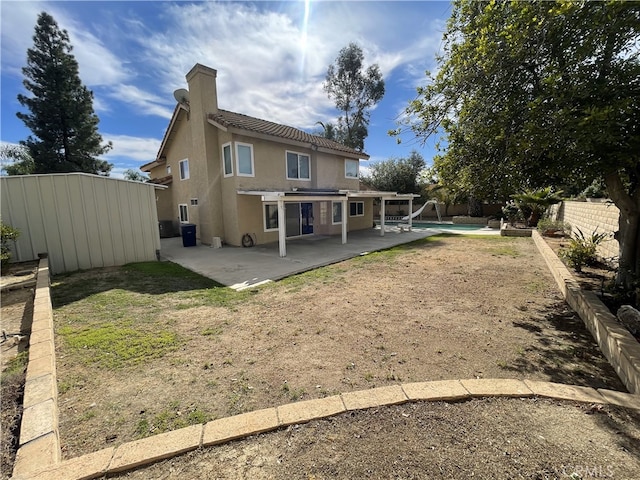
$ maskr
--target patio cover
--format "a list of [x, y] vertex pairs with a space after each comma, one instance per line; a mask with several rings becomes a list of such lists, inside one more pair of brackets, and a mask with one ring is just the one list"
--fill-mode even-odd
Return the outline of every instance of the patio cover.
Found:
[[[260, 196], [263, 203], [277, 203], [278, 219], [279, 253], [280, 257], [286, 257], [286, 236], [285, 203], [291, 203], [325, 201], [341, 201], [343, 214], [342, 229], [342, 244], [347, 244], [347, 223], [345, 219], [349, 199], [362, 198], [379, 198], [381, 202], [381, 236], [384, 236], [385, 224], [385, 204], [387, 200], [409, 200], [409, 211], [412, 211], [412, 205], [413, 199], [420, 196], [415, 194], [400, 194], [396, 192], [369, 191], [332, 190], [310, 189], [297, 189], [299, 190], [283, 191], [240, 190], [236, 193], [244, 195]], [[409, 230], [413, 219], [409, 218], [408, 222]]]

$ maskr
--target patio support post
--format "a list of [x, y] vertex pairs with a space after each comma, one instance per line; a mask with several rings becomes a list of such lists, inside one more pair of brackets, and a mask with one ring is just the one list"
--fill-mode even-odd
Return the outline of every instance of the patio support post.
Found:
[[412, 229], [412, 213], [413, 215], [412, 204], [413, 198], [409, 198], [409, 213], [408, 226], [408, 230], [411, 231]]
[[346, 196], [342, 200], [342, 244], [346, 244], [347, 242], [347, 221], [348, 217], [347, 212], [348, 205]]
[[278, 224], [279, 246], [279, 257], [286, 257], [286, 222], [285, 207], [284, 200], [279, 199], [277, 204], [278, 216]]
[[385, 226], [385, 215], [386, 217], [385, 208], [386, 202], [384, 197], [381, 197], [381, 214], [380, 212], [381, 218], [381, 236], [384, 236]]

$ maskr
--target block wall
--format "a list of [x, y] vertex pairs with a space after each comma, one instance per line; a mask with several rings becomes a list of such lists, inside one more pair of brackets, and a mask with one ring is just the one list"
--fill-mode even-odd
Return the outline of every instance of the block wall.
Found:
[[598, 248], [598, 254], [603, 258], [607, 260], [615, 260], [619, 255], [619, 246], [618, 241], [613, 238], [613, 234], [618, 231], [619, 225], [619, 209], [610, 201], [593, 202], [565, 201], [560, 204], [553, 206], [551, 213], [553, 218], [570, 224], [574, 233], [580, 229], [586, 237], [594, 232], [605, 232], [609, 233], [609, 237], [600, 244]]

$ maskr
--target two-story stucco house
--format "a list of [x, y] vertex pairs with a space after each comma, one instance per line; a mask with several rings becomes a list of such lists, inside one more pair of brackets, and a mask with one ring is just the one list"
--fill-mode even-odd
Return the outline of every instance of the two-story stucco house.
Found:
[[295, 128], [220, 109], [217, 101], [216, 70], [197, 63], [186, 76], [189, 91], [183, 90], [161, 144], [156, 160], [140, 167], [150, 175], [153, 182], [168, 186], [167, 190], [157, 191], [158, 221], [196, 224], [197, 239], [204, 244], [254, 245], [280, 241], [280, 256], [286, 255], [286, 238], [308, 235], [342, 235], [342, 241], [346, 244], [348, 231], [373, 228], [373, 199], [386, 200], [403, 198], [411, 201], [412, 195], [399, 195], [393, 192], [359, 191], [359, 160], [370, 158], [366, 154], [319, 136], [312, 135]]

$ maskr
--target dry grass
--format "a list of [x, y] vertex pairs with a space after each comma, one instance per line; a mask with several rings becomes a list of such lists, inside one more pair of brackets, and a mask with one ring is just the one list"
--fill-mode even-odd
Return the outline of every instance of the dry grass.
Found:
[[63, 452], [66, 458], [190, 424], [284, 403], [404, 382], [459, 378], [529, 378], [616, 389], [624, 389], [577, 316], [565, 306], [546, 267], [530, 239], [441, 236], [343, 262], [239, 294], [169, 263], [145, 264], [73, 274], [53, 280]]

